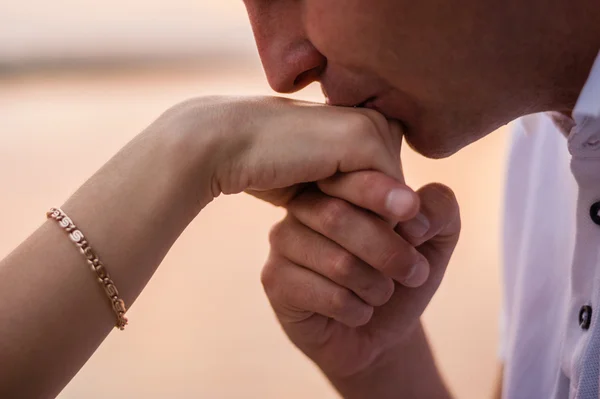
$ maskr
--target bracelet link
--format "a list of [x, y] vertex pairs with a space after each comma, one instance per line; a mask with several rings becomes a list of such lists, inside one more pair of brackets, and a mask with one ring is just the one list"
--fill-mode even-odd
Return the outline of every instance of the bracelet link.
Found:
[[70, 239], [79, 249], [95, 273], [98, 281], [102, 286], [107, 296], [111, 303], [111, 306], [116, 316], [116, 328], [123, 330], [128, 323], [128, 319], [124, 316], [127, 311], [124, 301], [119, 297], [119, 293], [114, 283], [104, 265], [99, 259], [97, 255], [90, 245], [82, 232], [78, 229], [70, 218], [59, 208], [51, 208], [47, 213], [47, 217], [56, 220], [60, 226], [66, 231]]

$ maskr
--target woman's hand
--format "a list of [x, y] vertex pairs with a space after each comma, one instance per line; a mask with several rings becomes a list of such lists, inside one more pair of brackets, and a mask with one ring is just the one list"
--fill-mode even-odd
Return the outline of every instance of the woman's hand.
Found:
[[233, 194], [245, 191], [276, 205], [284, 205], [296, 195], [302, 183], [317, 181], [334, 175], [339, 172], [349, 172], [361, 170], [377, 170], [396, 178], [401, 176], [399, 157], [401, 134], [399, 125], [370, 110], [333, 107], [279, 98], [242, 98], [210, 97], [191, 100], [176, 106], [167, 112], [149, 129], [172, 135], [175, 128], [185, 140], [183, 148], [191, 149], [202, 147], [196, 151], [202, 158], [195, 167], [200, 171], [211, 170], [209, 193], [208, 201], [222, 193]]
[[[395, 188], [406, 190], [395, 178], [400, 176], [399, 156], [400, 128], [372, 111], [337, 108], [278, 99], [205, 98], [185, 102], [169, 110], [117, 154], [81, 187], [62, 207], [81, 230], [108, 270], [122, 298], [128, 306], [133, 303], [179, 235], [205, 205], [221, 193], [231, 194], [247, 190], [277, 205], [287, 204], [297, 194], [302, 183], [324, 179], [337, 173], [369, 169], [383, 172], [392, 177], [388, 192], [376, 191], [393, 216], [400, 196], [395, 195]], [[110, 303], [81, 255], [55, 221], [48, 221], [0, 263], [0, 358], [6, 366], [0, 374], [0, 397], [55, 397], [88, 359], [116, 324]], [[163, 319], [169, 315], [156, 315]]]

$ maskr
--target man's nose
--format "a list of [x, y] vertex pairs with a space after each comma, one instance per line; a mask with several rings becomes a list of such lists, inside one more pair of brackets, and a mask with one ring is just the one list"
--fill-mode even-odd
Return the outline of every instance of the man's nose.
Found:
[[297, 91], [318, 80], [326, 65], [327, 60], [312, 44], [306, 36], [301, 15], [302, 2], [294, 1], [277, 1], [247, 0], [246, 5], [253, 30], [259, 54], [269, 83], [273, 90], [282, 93], [289, 93]]

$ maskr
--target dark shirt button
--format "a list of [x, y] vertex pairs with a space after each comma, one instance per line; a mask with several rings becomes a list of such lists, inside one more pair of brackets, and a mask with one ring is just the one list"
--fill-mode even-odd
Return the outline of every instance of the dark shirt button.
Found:
[[591, 206], [590, 211], [590, 216], [592, 220], [595, 224], [600, 225], [600, 202], [596, 202]]
[[592, 310], [591, 306], [585, 305], [586, 306], [582, 306], [579, 315], [579, 323], [580, 327], [584, 330], [588, 330], [590, 326], [591, 322], [592, 314]]

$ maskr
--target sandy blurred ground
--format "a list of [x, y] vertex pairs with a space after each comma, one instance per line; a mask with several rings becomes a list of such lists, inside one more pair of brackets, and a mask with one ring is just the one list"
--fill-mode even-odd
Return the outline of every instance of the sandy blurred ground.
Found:
[[[270, 227], [284, 212], [246, 196], [221, 198], [209, 206], [180, 238], [130, 313], [131, 326], [124, 333], [114, 332], [61, 395], [61, 399], [98, 398], [336, 398], [335, 394], [311, 363], [289, 344], [273, 317], [259, 282], [259, 270], [268, 253], [267, 234]], [[13, 75], [0, 78], [0, 205], [3, 215], [0, 225], [0, 256], [4, 256], [42, 222], [47, 208], [59, 204], [125, 143], [170, 105], [192, 96], [207, 94], [270, 94], [257, 59], [226, 65], [192, 66], [177, 68], [54, 74]], [[457, 397], [478, 399], [489, 397], [496, 369], [497, 315], [499, 304], [499, 222], [506, 134], [496, 133], [448, 160], [430, 161], [405, 150], [404, 161], [408, 182], [416, 187], [435, 180], [453, 187], [463, 208], [463, 235], [442, 287], [424, 317], [440, 364]], [[313, 86], [297, 97], [320, 101], [318, 89]]]

